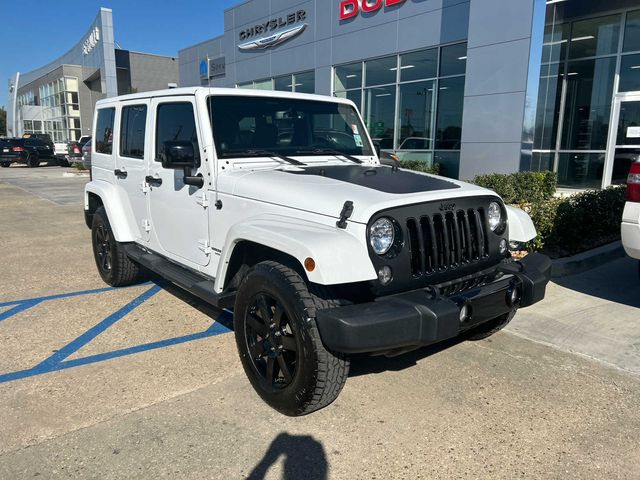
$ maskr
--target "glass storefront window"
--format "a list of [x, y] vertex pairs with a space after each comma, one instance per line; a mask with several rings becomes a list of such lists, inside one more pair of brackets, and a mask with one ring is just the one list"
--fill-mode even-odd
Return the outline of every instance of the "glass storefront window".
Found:
[[623, 51], [625, 52], [640, 51], [640, 10], [636, 11], [627, 13], [627, 15], [623, 46]]
[[279, 91], [291, 91], [291, 75], [285, 75], [287, 76], [283, 76], [274, 78], [274, 90]]
[[441, 48], [440, 76], [462, 75], [466, 73], [467, 47], [467, 43], [462, 43]]
[[605, 153], [561, 153], [559, 156], [558, 171], [558, 186], [568, 188], [600, 188], [604, 169], [605, 157]]
[[619, 92], [640, 91], [640, 55], [627, 55], [622, 57], [620, 70]]
[[267, 80], [258, 81], [254, 82], [254, 89], [259, 90], [273, 90], [273, 80], [269, 79]]
[[388, 86], [386, 87], [376, 87], [365, 90], [365, 123], [372, 137], [381, 144], [381, 148], [386, 149], [390, 149], [394, 148], [393, 142], [394, 136], [395, 96], [396, 86]]
[[532, 155], [532, 160], [531, 171], [552, 171], [554, 168], [554, 153], [538, 153], [534, 152]]
[[337, 91], [347, 90], [357, 88], [361, 88], [362, 84], [362, 62], [339, 66], [335, 68], [334, 81], [334, 89]]
[[534, 140], [534, 149], [555, 149], [556, 145], [558, 123], [560, 106], [562, 93], [562, 83], [563, 75], [560, 75], [560, 64], [542, 65], [538, 94]]
[[448, 152], [436, 151], [434, 157], [434, 162], [440, 165], [440, 175], [447, 177], [454, 178], [458, 178], [459, 176], [460, 152]]
[[366, 86], [382, 85], [396, 83], [397, 71], [397, 56], [393, 56], [380, 59], [372, 60], [365, 62], [365, 78]]
[[566, 75], [567, 89], [562, 138], [562, 148], [568, 150], [606, 150], [616, 62], [616, 58], [611, 57], [601, 59], [569, 62]]
[[434, 109], [434, 97], [435, 81], [427, 81], [400, 85], [399, 89], [398, 132], [398, 149], [427, 150], [433, 148], [432, 122]]
[[401, 76], [400, 81], [402, 82], [434, 78], [437, 76], [438, 48], [405, 54], [400, 56], [400, 62]]
[[461, 146], [461, 139], [465, 77], [456, 77], [440, 80], [439, 86], [436, 131], [436, 149], [451, 150], [458, 150]]
[[339, 98], [345, 98], [350, 100], [354, 102], [357, 108], [361, 111], [362, 107], [361, 103], [362, 97], [361, 90], [359, 89], [357, 90], [352, 90], [344, 92], [335, 92], [335, 96]]
[[250, 82], [246, 83], [242, 83], [237, 85], [237, 88], [244, 89], [253, 89], [254, 87], [253, 82]]
[[565, 58], [571, 24], [548, 24], [545, 28], [543, 43], [542, 58], [542, 62], [545, 63], [557, 62]]
[[573, 59], [580, 58], [615, 54], [618, 49], [620, 30], [620, 23], [621, 19], [620, 15], [614, 15], [610, 16], [576, 22], [573, 25], [570, 42], [569, 57]]
[[315, 93], [315, 72], [305, 72], [307, 73], [294, 74], [293, 79], [294, 91], [300, 93], [306, 93], [311, 94]]

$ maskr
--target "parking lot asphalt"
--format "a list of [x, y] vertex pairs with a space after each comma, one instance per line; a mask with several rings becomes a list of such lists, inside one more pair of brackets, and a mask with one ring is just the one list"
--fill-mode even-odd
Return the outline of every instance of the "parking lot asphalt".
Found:
[[[481, 342], [455, 342], [394, 358], [355, 357], [349, 380], [335, 404], [306, 418], [285, 418], [265, 406], [254, 393], [243, 373], [228, 326], [230, 313], [214, 310], [175, 288], [150, 284], [115, 290], [106, 288], [95, 271], [88, 232], [82, 214], [82, 179], [62, 177], [63, 168], [0, 169], [0, 434], [0, 478], [158, 478], [269, 479], [562, 478], [640, 478], [640, 377], [636, 369], [638, 309], [632, 262], [622, 260], [575, 278], [567, 277], [550, 286], [547, 300], [518, 314], [508, 331]], [[612, 356], [615, 346], [628, 355]]]

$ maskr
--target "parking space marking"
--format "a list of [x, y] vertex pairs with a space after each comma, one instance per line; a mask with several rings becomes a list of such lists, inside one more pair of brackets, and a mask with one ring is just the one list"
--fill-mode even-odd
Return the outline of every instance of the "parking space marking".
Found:
[[[225, 310], [222, 317], [214, 320], [211, 326], [202, 332], [163, 340], [70, 360], [65, 360], [163, 289], [160, 285], [154, 285], [130, 302], [85, 332], [34, 367], [10, 373], [0, 374], [0, 384], [12, 381], [112, 359], [146, 351], [157, 349], [189, 342], [230, 332], [231, 312]], [[0, 314], [0, 320], [10, 317], [46, 301], [115, 290], [111, 288], [98, 289], [10, 302], [0, 303], [0, 307], [16, 305], [13, 308]]]

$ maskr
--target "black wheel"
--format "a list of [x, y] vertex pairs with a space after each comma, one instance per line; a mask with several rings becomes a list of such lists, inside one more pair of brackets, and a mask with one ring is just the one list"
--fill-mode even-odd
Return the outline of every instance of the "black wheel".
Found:
[[37, 153], [33, 152], [28, 155], [26, 163], [29, 168], [34, 168], [39, 167], [40, 163], [39, 155]]
[[62, 167], [70, 167], [70, 163], [65, 159], [58, 159], [57, 162], [58, 165]]
[[11, 163], [9, 162], [4, 162], [0, 163], [0, 165], [2, 168], [6, 168], [10, 167]]
[[336, 304], [331, 300], [323, 300], [310, 293], [304, 280], [296, 271], [279, 263], [270, 261], [260, 263], [247, 272], [238, 290], [234, 312], [234, 329], [237, 346], [244, 369], [254, 389], [269, 406], [286, 415], [293, 416], [305, 415], [329, 405], [337, 398], [346, 381], [350, 361], [343, 355], [329, 351], [323, 346], [315, 321], [316, 311]]
[[144, 274], [138, 264], [132, 261], [126, 254], [119, 243], [115, 239], [106, 212], [103, 207], [99, 207], [93, 215], [92, 232], [92, 240], [94, 256], [97, 268], [102, 279], [108, 284], [115, 287], [130, 285], [137, 283], [143, 279]]
[[484, 339], [489, 337], [506, 327], [514, 317], [518, 309], [515, 309], [510, 312], [487, 322], [471, 330], [467, 334], [467, 339], [475, 341]]

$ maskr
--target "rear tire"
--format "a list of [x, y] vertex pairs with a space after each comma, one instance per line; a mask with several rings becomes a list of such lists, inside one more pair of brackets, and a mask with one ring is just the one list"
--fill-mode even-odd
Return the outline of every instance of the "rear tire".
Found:
[[234, 311], [234, 329], [237, 346], [244, 369], [254, 389], [269, 406], [288, 416], [306, 415], [329, 405], [337, 398], [347, 379], [350, 361], [343, 354], [331, 352], [324, 347], [315, 321], [316, 311], [336, 304], [333, 300], [323, 300], [311, 293], [303, 278], [294, 270], [277, 262], [267, 261], [256, 265], [247, 272], [238, 289]]
[[507, 326], [514, 317], [517, 312], [517, 308], [510, 312], [487, 322], [471, 330], [467, 334], [467, 339], [469, 340], [476, 341], [485, 339], [493, 335]]
[[27, 165], [27, 167], [31, 168], [35, 168], [39, 167], [40, 163], [40, 159], [38, 154], [36, 153], [29, 153], [29, 154], [26, 161]]
[[114, 287], [126, 286], [138, 283], [144, 279], [144, 273], [140, 266], [131, 260], [126, 254], [120, 243], [116, 241], [108, 219], [104, 207], [99, 207], [93, 215], [92, 228], [92, 242], [95, 262], [99, 273], [104, 282]]
[[3, 168], [9, 168], [11, 164], [10, 162], [2, 162], [1, 164], [0, 162], [0, 166]]

